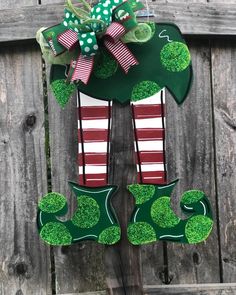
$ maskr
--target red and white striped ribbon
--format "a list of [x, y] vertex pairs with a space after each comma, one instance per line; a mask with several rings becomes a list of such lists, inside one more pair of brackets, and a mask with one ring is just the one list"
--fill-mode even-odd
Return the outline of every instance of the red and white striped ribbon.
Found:
[[113, 22], [107, 29], [105, 35], [106, 39], [107, 38], [114, 43], [120, 39], [126, 32], [125, 27], [120, 24], [116, 22]]
[[138, 61], [129, 49], [124, 43], [119, 40], [125, 33], [125, 29], [121, 24], [114, 22], [108, 28], [105, 34], [104, 39], [104, 44], [105, 46], [117, 61], [124, 71], [127, 74], [130, 67], [136, 65], [138, 65]]
[[[79, 56], [77, 60], [72, 60], [71, 62], [70, 69], [73, 73], [70, 82], [77, 81], [81, 81], [85, 84], [89, 83], [88, 82], [93, 69], [94, 61], [94, 56], [89, 56], [91, 57], [84, 56], [80, 53]], [[78, 38], [78, 34], [72, 30], [68, 30], [58, 36], [58, 42], [60, 42], [63, 46], [69, 50], [71, 50], [75, 47], [79, 40]]]
[[125, 44], [120, 41], [113, 43], [110, 41], [105, 39], [104, 44], [109, 51], [117, 61], [124, 71], [127, 74], [130, 67], [136, 65], [138, 65], [138, 61], [137, 60]]
[[[89, 83], [88, 82], [93, 69], [94, 63], [94, 56], [87, 57], [80, 54], [80, 55], [76, 62], [73, 74], [71, 79], [72, 83], [74, 81], [80, 80], [85, 84]], [[73, 67], [73, 60], [71, 66]]]
[[79, 184], [94, 187], [103, 186], [108, 184], [108, 171], [109, 159], [110, 141], [111, 119], [111, 102], [104, 101], [92, 98], [81, 93], [78, 99], [78, 134], [79, 150], [78, 154], [79, 176]]
[[78, 34], [72, 30], [69, 29], [58, 36], [58, 42], [63, 45], [63, 46], [69, 50], [71, 50], [75, 47], [78, 42]]
[[[131, 66], [138, 65], [138, 61], [126, 45], [122, 42], [119, 39], [125, 34], [126, 30], [121, 24], [114, 22], [108, 27], [106, 32], [104, 36], [104, 44], [105, 46], [117, 61], [126, 74]], [[77, 61], [73, 60], [71, 62], [71, 67], [70, 71], [73, 71], [71, 82], [75, 81], [80, 80], [85, 84], [87, 84], [90, 78], [93, 69], [94, 61], [94, 56], [87, 57], [80, 54]], [[77, 33], [70, 29], [63, 33], [58, 36], [58, 42], [62, 45], [69, 50], [73, 49], [79, 41]]]
[[164, 92], [163, 90], [151, 97], [132, 103], [133, 121], [135, 136], [135, 145], [136, 159], [138, 174], [138, 183], [149, 183], [162, 184], [166, 183], [165, 151], [165, 128], [164, 99]]

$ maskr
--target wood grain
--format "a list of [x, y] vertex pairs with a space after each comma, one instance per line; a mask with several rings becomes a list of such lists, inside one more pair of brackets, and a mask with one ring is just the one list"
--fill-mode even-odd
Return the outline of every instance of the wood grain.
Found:
[[114, 199], [113, 204], [119, 219], [122, 231], [122, 241], [113, 247], [108, 247], [106, 250], [106, 259], [107, 281], [109, 294], [116, 295], [130, 294], [131, 295], [142, 295], [142, 286], [140, 264], [140, 258], [139, 247], [135, 247], [130, 244], [127, 239], [127, 224], [134, 207], [134, 201], [127, 189], [127, 185], [136, 182], [136, 167], [134, 157], [134, 149], [131, 110], [129, 106], [123, 106], [114, 102], [113, 106], [111, 152], [111, 159], [110, 182], [119, 186], [119, 190]]
[[220, 230], [221, 252], [221, 256], [223, 268], [223, 282], [235, 282], [236, 272], [236, 213], [236, 200], [235, 196], [236, 190], [235, 180], [236, 174], [236, 141], [235, 137], [236, 131], [236, 99], [236, 89], [235, 85], [236, 73], [235, 65], [236, 55], [236, 42], [224, 42], [224, 45], [217, 41], [212, 42], [212, 68], [213, 90], [214, 113], [215, 121], [215, 135], [216, 149], [217, 193], [219, 208], [219, 214], [218, 219]]
[[[233, 284], [228, 283], [230, 284], [197, 284], [183, 285], [161, 286], [156, 285], [158, 286], [153, 285], [149, 286], [148, 285], [144, 286], [144, 289], [145, 295], [152, 295], [150, 294], [159, 295], [197, 295], [201, 294], [214, 295], [234, 295], [236, 291], [236, 284], [231, 283]], [[79, 293], [61, 294], [57, 294], [60, 295], [106, 295], [106, 291], [102, 291], [100, 292]]]
[[107, 295], [107, 292], [105, 291], [98, 291], [96, 292], [87, 292], [83, 293], [85, 292], [81, 293], [70, 293], [64, 294], [66, 293], [60, 294], [57, 295]]
[[27, 6], [33, 6], [38, 4], [38, 1], [36, 0], [8, 0], [4, 1], [0, 1], [2, 2], [0, 4], [1, 10], [6, 9], [10, 9], [12, 8], [17, 9]]
[[[130, 107], [114, 104], [113, 116], [110, 182], [121, 186], [113, 202], [122, 227], [122, 242], [112, 247], [106, 247], [90, 242], [83, 243], [69, 247], [52, 247], [51, 257], [54, 264], [50, 264], [49, 247], [39, 240], [35, 222], [38, 198], [47, 192], [47, 175], [45, 151], [44, 109], [42, 95], [41, 66], [41, 57], [37, 46], [28, 44], [22, 49], [18, 45], [10, 47], [6, 44], [0, 50], [0, 145], [0, 234], [1, 238], [0, 261], [0, 295], [44, 295], [53, 293], [66, 295], [124, 295], [162, 294], [187, 295], [230, 295], [236, 294], [236, 284], [204, 284], [222, 281], [226, 283], [235, 282], [236, 264], [235, 235], [236, 219], [235, 183], [236, 151], [235, 131], [236, 89], [236, 41], [214, 40], [215, 36], [236, 36], [236, 1], [203, 0], [185, 1], [152, 1], [148, 0], [149, 10], [155, 10], [155, 21], [175, 22], [185, 34], [197, 39], [190, 42], [195, 74], [194, 83], [190, 95], [184, 104], [178, 107], [171, 96], [167, 96], [167, 152], [169, 179], [181, 178], [173, 196], [173, 207], [180, 216], [179, 199], [182, 192], [195, 187], [205, 191], [209, 197], [214, 210], [215, 224], [214, 231], [205, 243], [197, 245], [179, 245], [169, 243], [166, 248], [160, 243], [136, 248], [127, 242], [126, 227], [134, 205], [132, 197], [128, 192], [125, 186], [136, 181], [136, 169], [134, 160], [133, 136]], [[70, 204], [68, 218], [76, 208], [75, 199], [68, 186], [67, 181], [77, 179], [77, 140], [76, 97], [72, 98], [68, 106], [62, 111], [50, 93], [48, 84], [48, 100], [51, 156], [51, 169], [52, 189], [66, 195]], [[42, 0], [42, 5], [37, 5], [35, 0], [11, 0], [0, 4], [0, 42], [28, 40], [33, 40], [39, 27], [53, 25], [62, 20], [64, 0]], [[196, 38], [203, 35], [213, 38], [212, 43]], [[162, 285], [168, 281], [170, 285]], [[167, 255], [162, 252], [167, 249]]]
[[[157, 242], [146, 245], [141, 246], [141, 251], [142, 273], [142, 279], [143, 285], [153, 285], [151, 284], [160, 285], [165, 284], [169, 281], [168, 272], [168, 267], [166, 253], [167, 249], [166, 248], [166, 243], [161, 241]], [[163, 90], [164, 95], [166, 96], [166, 90]]]
[[1, 238], [0, 257], [0, 293], [4, 295], [19, 295], [38, 294], [42, 295], [51, 294], [50, 283], [50, 268], [49, 249], [40, 240], [36, 226], [37, 204], [40, 197], [47, 192], [47, 183], [45, 149], [44, 110], [41, 80], [41, 57], [35, 45], [23, 49], [11, 47], [0, 48], [0, 105], [0, 196], [1, 200], [0, 211], [0, 234]]
[[[167, 165], [169, 182], [177, 178], [180, 180], [176, 187], [173, 197], [173, 205], [176, 211], [180, 214], [179, 204], [181, 195], [184, 191], [191, 189], [199, 189], [204, 191], [209, 198], [213, 209], [214, 216], [216, 219], [215, 184], [214, 161], [214, 149], [211, 95], [210, 47], [208, 43], [197, 40], [189, 43], [193, 62], [194, 74], [194, 82], [190, 93], [187, 99], [183, 105], [177, 106], [172, 97], [167, 97]], [[174, 284], [207, 283], [220, 282], [219, 256], [219, 251], [217, 229], [217, 223], [215, 223], [214, 229], [210, 236], [206, 242], [195, 245], [168, 243], [168, 260], [170, 281]]]
[[164, 250], [163, 246], [165, 247], [165, 244], [163, 245], [163, 242], [158, 242], [153, 244], [147, 245], [141, 247], [141, 251], [142, 273], [142, 280], [144, 285], [150, 285], [154, 283], [156, 284], [154, 285], [161, 285], [165, 283], [168, 279], [167, 265], [165, 263], [164, 254]]
[[[205, 3], [195, 3], [191, 5], [186, 5], [186, 3], [181, 1], [158, 3], [154, 1], [149, 3], [149, 8], [155, 10], [155, 16], [154, 20], [158, 22], [172, 22], [176, 23], [184, 34], [191, 35], [205, 35], [209, 36], [222, 35], [236, 36], [236, 20], [235, 16], [236, 12], [236, 7], [234, 4], [220, 3], [213, 3], [209, 2]], [[31, 40], [35, 38], [36, 31], [41, 27], [46, 27], [54, 25], [62, 21], [63, 13], [63, 4], [58, 4], [46, 5], [46, 1], [41, 5], [28, 7], [24, 7], [17, 9], [17, 13], [11, 9], [0, 10], [0, 42], [3, 42], [15, 40]]]
[[[50, 88], [48, 84], [49, 101], [48, 99], [49, 111], [50, 145], [51, 151], [52, 190], [59, 192], [67, 196], [70, 210], [70, 214], [67, 215], [67, 219], [71, 217], [76, 208], [75, 196], [71, 192], [68, 184], [68, 180], [77, 181], [77, 120], [76, 97], [71, 98], [70, 102], [65, 109], [61, 109], [50, 92]], [[54, 247], [56, 291], [59, 293], [67, 293], [103, 290], [106, 288], [105, 279], [105, 272], [103, 260], [104, 254], [104, 247], [95, 243], [90, 242], [86, 242], [67, 247]]]
[[181, 285], [165, 286], [159, 287], [161, 286], [145, 286], [145, 295], [152, 295], [150, 294], [157, 295], [197, 295], [201, 294], [214, 295], [234, 295], [236, 291], [236, 284], [200, 284], [196, 285]]
[[[49, 82], [48, 85], [48, 94], [50, 139], [51, 155], [52, 183], [52, 190], [60, 192], [68, 197], [70, 212], [67, 216], [67, 218], [71, 217], [76, 208], [75, 196], [71, 192], [67, 182], [68, 180], [77, 181], [78, 172], [77, 157], [78, 150], [77, 145], [77, 138], [78, 134], [77, 127], [77, 107], [76, 96], [72, 97], [69, 103], [65, 109], [61, 109], [50, 91]], [[106, 282], [104, 258], [105, 247], [92, 242], [86, 242], [67, 247], [60, 247], [54, 248], [55, 272], [55, 288], [57, 293], [63, 293], [84, 292], [102, 290], [106, 289]], [[52, 0], [42, 0], [42, 4], [50, 4]]]

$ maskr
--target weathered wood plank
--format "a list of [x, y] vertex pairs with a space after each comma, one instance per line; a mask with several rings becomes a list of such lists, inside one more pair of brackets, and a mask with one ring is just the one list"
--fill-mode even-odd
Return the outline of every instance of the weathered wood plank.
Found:
[[[208, 0], [209, 2], [214, 3], [222, 3], [220, 4], [224, 3], [224, 0]], [[235, 4], [235, 0], [227, 0], [227, 3], [230, 4]]]
[[168, 275], [164, 257], [163, 244], [162, 242], [158, 242], [156, 243], [144, 246], [141, 247], [141, 251], [142, 271], [142, 280], [144, 285], [150, 285], [154, 283], [157, 285], [158, 284], [162, 285], [166, 281], [168, 277], [166, 276]]
[[42, 295], [51, 294], [50, 285], [50, 261], [48, 248], [40, 241], [36, 225], [37, 205], [39, 197], [46, 193], [47, 189], [46, 161], [45, 152], [44, 107], [42, 93], [41, 55], [35, 46], [29, 46], [24, 48], [14, 47], [0, 48], [0, 168], [0, 197], [1, 201], [0, 210], [0, 235], [1, 239], [0, 256], [0, 293], [4, 295], [23, 295], [34, 294]]
[[[141, 248], [141, 252], [142, 274], [142, 279], [143, 285], [151, 285], [155, 284], [156, 285], [160, 284], [160, 285], [164, 284], [168, 282], [168, 267], [166, 257], [166, 243], [161, 241], [159, 242], [153, 243], [146, 245], [142, 245]], [[164, 90], [164, 96], [167, 90]], [[145, 99], [143, 102], [145, 103]]]
[[[214, 295], [234, 295], [236, 291], [236, 284], [231, 283], [233, 284], [228, 283], [230, 284], [205, 284], [175, 285], [167, 286], [149, 285], [145, 285], [144, 288], [145, 295], [153, 294], [158, 295], [197, 295], [201, 294]], [[79, 293], [61, 294], [57, 294], [60, 295], [107, 295], [106, 291], [102, 291], [100, 292]]]
[[57, 295], [107, 295], [108, 294], [107, 291], [102, 292], [104, 291], [98, 292], [100, 291], [96, 292], [92, 292], [80, 293], [68, 293], [64, 294], [66, 293], [60, 294]]
[[[198, 189], [202, 190], [208, 195], [212, 205], [214, 214], [216, 220], [215, 187], [214, 160], [213, 138], [212, 117], [211, 90], [210, 59], [210, 49], [207, 41], [204, 42], [197, 40], [190, 43], [194, 72], [194, 80], [192, 88], [188, 98], [182, 106], [177, 106], [172, 97], [167, 97], [167, 160], [168, 176], [169, 180], [180, 179], [173, 196], [173, 206], [180, 215], [179, 203], [181, 194], [188, 189]], [[217, 228], [217, 223], [215, 223], [214, 229], [207, 241], [196, 245], [183, 245], [172, 243], [168, 243], [168, 262], [170, 271], [169, 276], [173, 284], [206, 283], [220, 282], [219, 255]]]
[[[56, 283], [56, 290], [60, 293], [93, 291], [100, 290], [109, 289], [110, 293], [115, 295], [122, 294], [138, 295], [141, 294], [142, 285], [139, 271], [139, 253], [138, 249], [128, 244], [127, 238], [123, 236], [123, 240], [120, 244], [113, 247], [106, 247], [90, 242], [68, 248], [64, 254], [61, 250], [56, 250], [55, 261]], [[112, 141], [112, 147], [111, 159], [113, 166], [110, 179], [111, 183], [117, 184], [121, 184], [121, 188], [114, 201], [114, 205], [121, 221], [123, 232], [125, 236], [127, 220], [132, 212], [132, 202], [125, 185], [131, 183], [136, 175], [133, 154], [134, 144], [129, 140], [133, 138], [129, 108], [125, 108], [118, 106], [113, 106], [114, 114], [113, 119], [114, 125]], [[49, 104], [50, 122], [51, 135], [52, 161], [52, 177], [53, 189], [60, 189], [61, 192], [65, 192], [65, 181], [70, 177], [75, 180], [76, 174], [75, 166], [76, 167], [77, 147], [76, 143], [77, 139], [76, 105], [75, 100], [62, 112], [51, 97]], [[58, 135], [58, 129], [64, 128], [63, 134]], [[61, 163], [64, 159], [67, 166], [62, 168]], [[130, 127], [129, 132], [123, 127], [128, 125]], [[67, 156], [61, 156], [61, 151], [64, 151]], [[68, 155], [71, 155], [70, 161], [68, 161]], [[126, 205], [131, 201], [131, 206]], [[94, 292], [93, 294], [99, 294], [99, 292]], [[61, 180], [58, 180], [59, 173]], [[55, 175], [55, 169], [58, 169]], [[43, 4], [47, 3], [43, 0]]]
[[221, 254], [223, 269], [223, 282], [235, 282], [236, 274], [236, 224], [236, 185], [235, 181], [236, 173], [236, 140], [235, 142], [236, 123], [235, 119], [236, 115], [236, 89], [235, 85], [236, 75], [236, 42], [227, 41], [223, 45], [219, 42], [213, 42], [212, 53], [212, 66], [213, 88], [214, 113], [215, 121], [215, 136], [216, 146], [217, 192], [219, 207], [219, 222], [221, 245]]
[[139, 295], [143, 294], [142, 287], [140, 265], [140, 258], [139, 247], [132, 246], [128, 241], [126, 231], [127, 233], [127, 225], [132, 212], [133, 211], [134, 203], [132, 196], [128, 192], [127, 185], [136, 182], [136, 168], [134, 156], [133, 129], [132, 130], [131, 110], [129, 106], [123, 106], [114, 102], [113, 107], [111, 150], [111, 162], [110, 179], [111, 183], [119, 186], [119, 190], [114, 199], [113, 204], [114, 207], [118, 216], [122, 231], [122, 241], [113, 247], [107, 247], [106, 252], [106, 271], [109, 294], [116, 295], [121, 295], [125, 294], [134, 295]]
[[[49, 108], [50, 145], [51, 151], [52, 187], [52, 190], [65, 194], [68, 198], [70, 215], [66, 217], [71, 217], [76, 208], [75, 197], [71, 192], [67, 182], [68, 180], [77, 181], [77, 120], [76, 97], [73, 97], [70, 102], [64, 110], [61, 109], [50, 92], [48, 104]], [[105, 272], [103, 260], [104, 254], [104, 247], [92, 242], [87, 242], [67, 247], [54, 247], [55, 261], [55, 268], [56, 292], [61, 293], [67, 293], [93, 291], [106, 289], [105, 278]]]
[[[236, 12], [236, 7], [234, 4], [220, 3], [196, 3], [189, 5], [181, 1], [175, 1], [174, 3], [166, 2], [158, 4], [159, 3], [153, 2], [149, 3], [149, 8], [155, 10], [155, 20], [158, 22], [173, 22], [177, 24], [185, 35], [207, 35], [211, 36], [220, 35], [227, 35], [236, 36], [236, 20], [235, 16]], [[47, 27], [53, 25], [62, 21], [63, 11], [63, 4], [42, 5], [18, 8], [17, 13], [11, 9], [0, 10], [0, 42], [16, 40], [25, 40], [34, 39], [36, 31], [41, 27]]]
[[16, 0], [12, 0], [10, 1], [1, 1], [0, 8], [3, 9], [7, 9], [11, 8], [18, 9], [24, 6], [32, 6], [39, 3], [38, 2], [37, 0], [19, 0], [21, 1]]
[[[48, 99], [49, 111], [50, 143], [51, 150], [52, 190], [65, 194], [68, 198], [70, 213], [67, 217], [71, 217], [76, 208], [75, 196], [71, 192], [67, 182], [69, 180], [76, 181], [78, 175], [77, 152], [78, 154], [77, 141], [78, 132], [77, 129], [77, 116], [76, 97], [71, 98], [70, 102], [64, 110], [60, 108], [55, 99], [50, 91], [50, 87], [48, 87], [49, 101]], [[105, 247], [92, 242], [88, 242], [66, 247], [58, 247], [54, 248], [55, 269], [55, 288], [57, 293], [68, 293], [94, 291], [106, 289], [106, 283], [104, 259], [104, 253]], [[42, 4], [50, 4], [52, 0], [42, 0]]]
[[236, 284], [199, 284], [197, 285], [183, 285], [161, 286], [144, 286], [145, 294], [146, 295], [152, 294], [157, 295], [197, 295], [201, 294], [212, 295], [234, 295], [236, 292]]

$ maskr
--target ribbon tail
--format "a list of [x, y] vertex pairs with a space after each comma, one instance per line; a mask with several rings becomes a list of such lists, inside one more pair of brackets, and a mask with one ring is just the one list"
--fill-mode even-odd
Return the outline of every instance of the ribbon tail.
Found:
[[68, 76], [68, 80], [71, 82], [78, 81], [80, 80], [81, 81], [85, 84], [87, 84], [89, 80], [93, 69], [94, 63], [94, 56], [87, 57], [80, 54], [77, 60], [78, 61], [72, 60], [71, 63], [70, 68]]
[[109, 51], [117, 61], [120, 65], [126, 74], [127, 74], [130, 67], [139, 64], [136, 58], [135, 57], [126, 45], [120, 41], [115, 42], [117, 43], [111, 42], [110, 40], [106, 40], [105, 39], [104, 44]]

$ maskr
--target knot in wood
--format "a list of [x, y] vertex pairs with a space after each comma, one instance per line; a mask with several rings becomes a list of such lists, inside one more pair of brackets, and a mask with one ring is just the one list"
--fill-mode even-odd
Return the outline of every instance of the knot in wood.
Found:
[[14, 275], [18, 277], [25, 277], [27, 279], [31, 277], [30, 272], [31, 272], [29, 267], [27, 263], [20, 261], [22, 262], [16, 262], [10, 263], [8, 269], [9, 275]]
[[32, 128], [36, 123], [36, 117], [33, 113], [32, 115], [29, 115], [26, 117], [25, 124], [28, 128]]
[[34, 127], [36, 123], [37, 119], [35, 115], [34, 114], [30, 114], [32, 115], [28, 115], [25, 119], [24, 124], [24, 130], [27, 132], [31, 131]]
[[19, 262], [21, 263], [17, 263], [15, 266], [15, 273], [19, 276], [24, 276], [27, 272], [28, 268], [27, 264], [23, 263], [25, 262]]
[[223, 258], [224, 263], [229, 263], [230, 262], [228, 258]]
[[167, 270], [168, 269], [164, 269], [164, 270], [159, 272], [159, 277], [163, 284], [169, 285], [172, 281], [173, 279], [173, 275], [170, 274]]
[[192, 254], [194, 264], [197, 265], [201, 264], [200, 263], [200, 259], [201, 261], [199, 254], [197, 252], [193, 252], [193, 256]]

